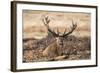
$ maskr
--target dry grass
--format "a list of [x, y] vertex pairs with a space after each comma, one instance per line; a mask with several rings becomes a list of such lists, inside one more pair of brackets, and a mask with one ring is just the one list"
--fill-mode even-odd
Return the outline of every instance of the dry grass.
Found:
[[[91, 44], [90, 37], [77, 37], [70, 35], [72, 36], [68, 36], [64, 41], [64, 48], [63, 46], [64, 51], [64, 55], [66, 55], [68, 56], [64, 59], [62, 60], [80, 60], [85, 59], [83, 60], [88, 59], [92, 58], [91, 57], [91, 53], [90, 50], [91, 52], [91, 47], [90, 42]], [[25, 40], [24, 38], [23, 43], [23, 62], [27, 63], [32, 62], [47, 61], [53, 60], [51, 59], [53, 58], [45, 57], [43, 56], [42, 53], [45, 48], [54, 41], [55, 41], [53, 37], [48, 36], [45, 38], [40, 39], [42, 40], [33, 39], [29, 39]]]

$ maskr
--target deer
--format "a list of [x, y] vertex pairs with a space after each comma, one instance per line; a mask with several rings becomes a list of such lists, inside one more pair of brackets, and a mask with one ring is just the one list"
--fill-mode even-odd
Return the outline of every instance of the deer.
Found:
[[48, 32], [52, 34], [55, 39], [55, 41], [46, 47], [43, 52], [42, 51], [43, 56], [52, 58], [52, 60], [60, 60], [65, 58], [69, 56], [63, 54], [63, 50], [64, 52], [63, 48], [64, 42], [64, 38], [65, 38], [69, 35], [76, 29], [77, 25], [77, 23], [74, 23], [72, 20], [72, 26], [70, 27], [71, 29], [67, 32], [66, 33], [66, 28], [64, 31], [62, 35], [60, 33], [58, 29], [57, 28], [57, 32], [55, 32], [55, 31], [50, 29], [49, 25], [50, 21], [49, 17], [47, 16], [48, 17], [44, 17], [42, 20], [43, 23], [47, 29]]

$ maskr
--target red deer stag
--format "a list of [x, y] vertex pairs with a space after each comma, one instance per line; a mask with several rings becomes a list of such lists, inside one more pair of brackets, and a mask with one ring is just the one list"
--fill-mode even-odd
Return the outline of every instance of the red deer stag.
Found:
[[72, 26], [70, 31], [68, 32], [66, 32], [66, 28], [63, 34], [61, 35], [60, 36], [59, 32], [57, 28], [57, 33], [50, 29], [49, 25], [48, 25], [50, 21], [51, 20], [47, 17], [44, 17], [42, 20], [48, 31], [49, 32], [53, 35], [56, 41], [52, 43], [48, 46], [47, 46], [43, 52], [43, 56], [49, 57], [55, 60], [60, 60], [65, 58], [67, 56], [63, 54], [63, 48], [62, 50], [64, 42], [64, 38], [70, 34], [76, 29], [77, 25], [77, 24], [72, 22]]

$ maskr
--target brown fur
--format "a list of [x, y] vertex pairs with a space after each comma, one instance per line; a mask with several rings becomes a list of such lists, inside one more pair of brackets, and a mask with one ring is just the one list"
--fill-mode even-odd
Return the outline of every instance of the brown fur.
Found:
[[62, 52], [62, 48], [60, 48], [60, 45], [59, 47], [55, 41], [54, 43], [50, 44], [43, 52], [43, 56], [54, 58], [54, 57], [61, 56]]

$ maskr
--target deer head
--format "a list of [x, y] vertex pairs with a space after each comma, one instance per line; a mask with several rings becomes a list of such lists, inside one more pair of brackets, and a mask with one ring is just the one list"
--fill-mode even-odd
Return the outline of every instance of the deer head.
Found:
[[49, 26], [50, 20], [48, 16], [46, 18], [45, 16], [42, 20], [48, 31], [50, 33], [55, 37], [57, 45], [60, 46], [64, 47], [63, 46], [64, 41], [63, 43], [65, 37], [67, 37], [69, 35], [76, 29], [77, 25], [77, 24], [72, 21], [72, 26], [71, 26], [69, 31], [67, 32], [66, 33], [66, 28], [62, 35], [60, 35], [60, 33], [58, 29], [57, 30], [57, 34], [55, 31], [51, 30]]

